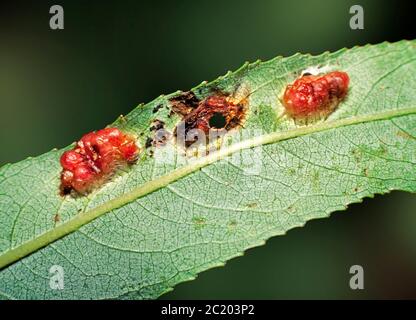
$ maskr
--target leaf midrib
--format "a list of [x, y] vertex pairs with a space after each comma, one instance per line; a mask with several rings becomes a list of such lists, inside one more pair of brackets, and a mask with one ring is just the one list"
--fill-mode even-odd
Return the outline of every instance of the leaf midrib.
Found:
[[306, 126], [293, 129], [283, 132], [274, 132], [233, 144], [228, 147], [221, 149], [167, 174], [146, 183], [89, 211], [77, 215], [69, 220], [50, 230], [0, 255], [0, 270], [7, 266], [61, 238], [77, 230], [88, 223], [109, 212], [125, 205], [166, 186], [202, 168], [237, 152], [242, 150], [295, 138], [309, 134], [316, 133], [337, 128], [369, 122], [380, 121], [412, 114], [416, 114], [416, 107], [384, 111], [379, 113], [357, 116], [331, 121], [324, 122], [311, 126]]

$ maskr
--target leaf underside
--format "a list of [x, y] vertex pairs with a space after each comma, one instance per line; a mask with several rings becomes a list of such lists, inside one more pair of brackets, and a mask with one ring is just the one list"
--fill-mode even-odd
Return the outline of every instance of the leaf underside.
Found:
[[[214, 90], [233, 92], [242, 84], [251, 91], [245, 124], [235, 135], [241, 134], [243, 139], [217, 153], [190, 163], [179, 161], [186, 156], [178, 153], [175, 163], [159, 164], [156, 156], [143, 155], [136, 164], [87, 196], [62, 198], [58, 193], [60, 169], [59, 158], [64, 150], [53, 150], [43, 155], [1, 167], [0, 173], [0, 299], [153, 299], [168, 291], [178, 283], [192, 279], [200, 272], [215, 267], [274, 236], [279, 235], [312, 219], [324, 217], [362, 199], [394, 190], [416, 192], [416, 41], [403, 41], [347, 49], [315, 56], [297, 54], [291, 57], [249, 64], [210, 83], [203, 83], [192, 90], [202, 100]], [[287, 117], [279, 117], [284, 110], [278, 98], [285, 86], [293, 81], [305, 68], [316, 65], [327, 66], [347, 72], [352, 80], [347, 98], [328, 119], [300, 127]], [[148, 128], [155, 119], [163, 120], [171, 131], [180, 120], [178, 116], [169, 117], [171, 105], [169, 101], [178, 92], [138, 107], [112, 125], [137, 135], [142, 147], [151, 133]], [[63, 266], [64, 276], [64, 290], [50, 290], [50, 268], [54, 265]], [[261, 166], [254, 173], [247, 169], [250, 164], [229, 159], [237, 153], [241, 159], [254, 159], [261, 154]]]

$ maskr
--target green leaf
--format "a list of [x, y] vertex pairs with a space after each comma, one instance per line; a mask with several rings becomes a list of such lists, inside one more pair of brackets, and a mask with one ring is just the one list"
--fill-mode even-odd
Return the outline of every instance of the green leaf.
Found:
[[[2, 167], [0, 173], [0, 297], [7, 299], [83, 298], [88, 299], [123, 298], [156, 298], [177, 284], [194, 278], [199, 272], [221, 265], [252, 247], [261, 245], [270, 237], [283, 234], [292, 228], [304, 225], [306, 221], [327, 216], [332, 212], [345, 209], [348, 204], [393, 190], [416, 192], [416, 41], [402, 41], [342, 50], [315, 56], [297, 54], [288, 58], [279, 57], [267, 62], [249, 64], [210, 83], [203, 83], [193, 89], [198, 98], [205, 98], [214, 89], [233, 93], [242, 85], [250, 90], [248, 113], [243, 128], [229, 136], [230, 144], [206, 156], [190, 161], [183, 152], [176, 153], [173, 162], [160, 162], [164, 157], [163, 148], [156, 148], [153, 156], [144, 153], [136, 164], [87, 196], [58, 196], [60, 169], [59, 158], [64, 150], [55, 150], [40, 156]], [[283, 110], [278, 98], [285, 86], [296, 78], [304, 68], [318, 65], [331, 67], [348, 72], [351, 82], [348, 97], [328, 119], [302, 126], [281, 115]], [[177, 96], [177, 92], [136, 108], [128, 116], [120, 118], [112, 125], [136, 134], [142, 146], [152, 134], [149, 128], [156, 118], [165, 122], [171, 131], [180, 120], [178, 116], [169, 116], [171, 105], [168, 99]], [[64, 273], [64, 289], [52, 290], [50, 285], [54, 265], [62, 266]], [[57, 213], [61, 221], [54, 221]]]

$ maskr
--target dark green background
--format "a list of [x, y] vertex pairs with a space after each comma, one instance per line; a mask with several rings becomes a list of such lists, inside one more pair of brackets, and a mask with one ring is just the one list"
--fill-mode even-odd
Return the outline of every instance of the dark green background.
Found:
[[[0, 4], [0, 165], [40, 154], [53, 148], [66, 146], [86, 132], [104, 127], [120, 114], [126, 114], [140, 102], [148, 102], [160, 94], [188, 89], [204, 80], [211, 80], [227, 71], [236, 69], [245, 61], [266, 60], [278, 55], [288, 56], [297, 52], [317, 53], [361, 44], [415, 38], [411, 8], [399, 1], [253, 1], [128, 1], [61, 1], [16, 1]], [[352, 205], [347, 211], [333, 214], [331, 218], [310, 222], [303, 228], [292, 230], [285, 236], [269, 240], [265, 246], [249, 250], [243, 257], [232, 260], [225, 267], [204, 272], [194, 281], [179, 285], [163, 298], [416, 298], [416, 196], [396, 192], [390, 195], [365, 200], [363, 204]], [[49, 29], [49, 6], [60, 3], [65, 9], [65, 30], [53, 31]], [[365, 291], [352, 291], [349, 287], [349, 267], [354, 264], [363, 265], [365, 272]], [[363, 5], [365, 12], [365, 30], [349, 29], [349, 7], [354, 4]]]

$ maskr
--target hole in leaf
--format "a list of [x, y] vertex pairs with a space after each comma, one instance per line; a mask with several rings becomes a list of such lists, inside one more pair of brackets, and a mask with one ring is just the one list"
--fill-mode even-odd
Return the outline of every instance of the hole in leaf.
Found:
[[226, 123], [226, 119], [222, 113], [217, 112], [212, 115], [212, 116], [209, 120], [209, 125], [211, 128], [215, 128], [220, 129], [225, 127]]

